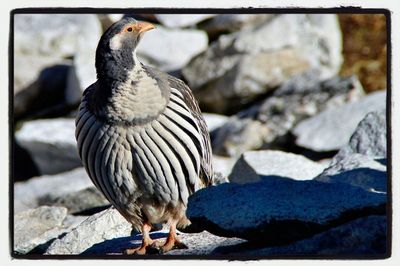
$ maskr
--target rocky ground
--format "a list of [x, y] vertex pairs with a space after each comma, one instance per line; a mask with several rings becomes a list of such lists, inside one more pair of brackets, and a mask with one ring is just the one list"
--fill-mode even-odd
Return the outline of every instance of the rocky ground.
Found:
[[[147, 19], [157, 24], [157, 29], [146, 34], [138, 52], [143, 61], [184, 80], [189, 84], [200, 103], [211, 135], [214, 166], [217, 173], [215, 185], [197, 192], [190, 197], [187, 214], [193, 224], [191, 232], [183, 230], [179, 236], [190, 248], [170, 251], [166, 255], [242, 258], [300, 255], [373, 257], [387, 254], [387, 198], [388, 194], [386, 122], [386, 90], [366, 93], [357, 76], [338, 76], [342, 63], [342, 32], [336, 15], [297, 14], [224, 15], [146, 15]], [[82, 91], [95, 80], [94, 54], [97, 43], [104, 29], [121, 16], [115, 15], [15, 15], [14, 114], [15, 120], [14, 183], [14, 254], [35, 254], [56, 255], [71, 254], [89, 256], [121, 255], [124, 249], [140, 245], [140, 236], [94, 187], [82, 166], [77, 153], [74, 132], [74, 116]], [[167, 230], [157, 225], [150, 235], [156, 239], [165, 239]], [[41, 42], [32, 42], [33, 38], [39, 38]]]

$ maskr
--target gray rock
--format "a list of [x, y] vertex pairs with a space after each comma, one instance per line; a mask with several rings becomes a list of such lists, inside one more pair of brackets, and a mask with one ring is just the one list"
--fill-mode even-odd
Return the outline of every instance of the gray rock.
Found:
[[58, 254], [80, 254], [97, 243], [100, 243], [110, 239], [129, 236], [132, 229], [131, 224], [126, 221], [113, 207], [104, 211], [91, 216], [81, 223], [78, 226], [61, 238], [54, 241], [47, 250], [45, 254], [51, 255]]
[[75, 135], [75, 124], [74, 119], [55, 118], [57, 119], [44, 119], [25, 122], [20, 130], [16, 132], [16, 139], [22, 147], [26, 149], [31, 155], [41, 174], [55, 174], [75, 168], [82, 165], [77, 150]]
[[319, 152], [338, 150], [347, 144], [358, 124], [368, 112], [384, 109], [386, 105], [386, 91], [382, 91], [369, 94], [357, 102], [345, 104], [339, 108], [329, 108], [317, 115], [303, 121], [296, 126], [293, 131], [294, 135], [297, 137], [296, 142], [297, 145]]
[[213, 14], [156, 14], [155, 16], [159, 22], [165, 26], [170, 28], [183, 27], [193, 26], [202, 21], [212, 17], [216, 15]]
[[81, 190], [62, 195], [48, 194], [38, 199], [39, 204], [41, 205], [62, 206], [67, 208], [69, 213], [76, 213], [87, 210], [93, 208], [103, 207], [111, 204], [96, 187], [92, 186]]
[[241, 184], [259, 182], [263, 176], [276, 176], [294, 179], [297, 180], [309, 180], [314, 178], [324, 170], [323, 166], [300, 155], [278, 151], [266, 151], [248, 151], [242, 154], [234, 166], [229, 177], [230, 182]]
[[218, 156], [214, 155], [213, 158], [213, 164], [214, 172], [218, 172], [222, 174], [223, 176], [228, 177], [236, 161], [234, 158]]
[[231, 237], [233, 236], [268, 245], [281, 245], [290, 243], [294, 241], [306, 238], [357, 218], [369, 215], [384, 213], [386, 208], [386, 195], [368, 192], [360, 188], [340, 183], [324, 183], [313, 180], [307, 181], [299, 181], [271, 176], [265, 176], [261, 182], [240, 185], [231, 183], [227, 183], [201, 190], [192, 195], [189, 199], [187, 214], [192, 223], [201, 227], [215, 235]]
[[218, 128], [228, 121], [229, 118], [226, 116], [221, 115], [212, 113], [203, 113], [203, 116], [206, 122], [208, 129], [209, 133], [210, 132]]
[[43, 206], [36, 209], [32, 209], [21, 212], [14, 215], [14, 252], [17, 252], [21, 254], [26, 254], [38, 245], [43, 244], [56, 237], [62, 233], [62, 224], [67, 214], [67, 209], [62, 207], [53, 207]]
[[353, 102], [359, 99], [364, 93], [360, 83], [356, 77], [343, 78], [337, 77], [321, 82], [318, 79], [314, 72], [309, 72], [296, 76], [286, 82], [274, 92], [272, 96], [264, 100], [261, 104], [253, 106], [241, 112], [234, 116], [213, 134], [212, 144], [214, 153], [221, 155], [238, 156], [244, 151], [264, 148], [275, 148], [286, 144], [292, 140], [288, 135], [289, 131], [299, 122], [320, 112], [326, 108], [336, 108], [341, 105], [348, 102]]
[[[362, 256], [365, 258], [372, 255], [385, 255], [387, 251], [387, 221], [386, 216], [374, 216], [363, 217], [314, 236], [308, 239], [302, 240], [286, 246], [265, 248], [235, 253], [240, 255], [253, 256], [278, 255], [322, 255], [331, 256], [335, 255], [352, 256]], [[228, 249], [224, 249], [226, 254]]]
[[[14, 84], [16, 88], [16, 92], [26, 89], [33, 89], [27, 85], [33, 83], [43, 68], [56, 64], [61, 63], [67, 58], [74, 58], [75, 70], [79, 79], [79, 84], [85, 88], [88, 81], [92, 82], [95, 75], [93, 63], [96, 46], [101, 34], [101, 28], [100, 23], [96, 15], [86, 14], [17, 14], [14, 19], [15, 23], [14, 50], [15, 60], [19, 66], [24, 65], [15, 69], [15, 77]], [[77, 97], [82, 88], [78, 88], [70, 86], [64, 92], [67, 103], [76, 103]], [[40, 98], [44, 94], [38, 93], [31, 93], [30, 101], [36, 98]], [[18, 106], [23, 106], [23, 102], [18, 99]], [[86, 65], [89, 60], [90, 64]]]
[[16, 182], [14, 185], [14, 211], [15, 213], [32, 208], [38, 207], [40, 198], [51, 197], [58, 197], [93, 186], [93, 184], [83, 168], [79, 168], [71, 171], [56, 175], [50, 176], [44, 176], [31, 178], [30, 180], [22, 182]]
[[365, 155], [373, 158], [382, 157], [387, 157], [387, 139], [386, 110], [384, 109], [374, 112], [368, 113], [362, 121], [358, 125], [355, 131], [351, 137], [349, 142], [346, 146], [341, 149], [334, 159], [335, 161], [339, 161], [347, 157], [351, 154], [356, 153]]
[[151, 65], [164, 71], [170, 71], [179, 69], [186, 65], [191, 59], [193, 57], [202, 52], [207, 48], [208, 42], [208, 38], [205, 32], [197, 30], [182, 30], [165, 28], [161, 26], [157, 26], [157, 28], [146, 33], [139, 44], [137, 52], [140, 60], [147, 64]]
[[[245, 240], [236, 238], [226, 238], [213, 235], [206, 231], [191, 234], [183, 233], [179, 233], [180, 240], [188, 246], [188, 249], [177, 249], [169, 251], [164, 255], [211, 255], [214, 249], [220, 246], [229, 246], [239, 244], [245, 242]], [[121, 237], [108, 240], [105, 241], [92, 246], [83, 253], [85, 255], [99, 254], [116, 255], [120, 255], [128, 248], [140, 247], [142, 235], [138, 234], [131, 237]], [[165, 230], [150, 232], [150, 237], [154, 240], [165, 242], [168, 231]]]
[[[300, 69], [319, 69], [319, 79], [326, 79], [336, 74], [340, 67], [342, 61], [341, 52], [341, 34], [336, 15], [320, 15], [286, 14], [277, 16], [261, 25], [238, 32], [221, 36], [216, 42], [212, 43], [208, 50], [194, 59], [183, 70], [183, 74], [191, 87], [197, 94], [204, 90], [213, 92], [214, 96], [218, 95], [218, 80], [222, 78], [234, 78], [234, 74], [239, 70], [243, 71], [244, 78], [246, 64], [253, 60], [257, 61], [251, 69], [256, 69], [263, 61], [257, 57], [273, 58], [280, 63], [267, 71], [270, 77], [270, 85], [278, 86], [291, 74], [298, 72], [290, 70], [290, 66], [299, 66], [305, 60], [308, 66]], [[262, 94], [268, 91], [261, 85], [266, 85], [264, 75], [255, 77], [252, 74], [246, 84], [251, 87], [251, 92], [247, 89], [236, 91], [242, 95], [249, 93], [248, 97]], [[215, 103], [221, 104], [221, 97], [216, 97]], [[295, 59], [296, 64], [286, 62]], [[199, 98], [200, 102], [203, 105], [203, 99]], [[283, 29], [286, 34], [281, 34]], [[273, 77], [279, 77], [275, 81]], [[224, 91], [219, 92], [223, 95]], [[262, 66], [271, 66], [267, 64]]]
[[209, 20], [204, 22], [199, 25], [199, 28], [206, 31], [210, 35], [224, 34], [246, 29], [250, 27], [258, 26], [274, 18], [276, 16], [273, 14], [222, 14], [214, 17]]

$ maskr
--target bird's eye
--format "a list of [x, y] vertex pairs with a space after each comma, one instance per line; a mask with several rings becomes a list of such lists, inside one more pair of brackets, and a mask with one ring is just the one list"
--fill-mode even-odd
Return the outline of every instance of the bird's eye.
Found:
[[131, 32], [132, 31], [132, 27], [130, 27], [126, 29], [128, 30], [126, 31]]

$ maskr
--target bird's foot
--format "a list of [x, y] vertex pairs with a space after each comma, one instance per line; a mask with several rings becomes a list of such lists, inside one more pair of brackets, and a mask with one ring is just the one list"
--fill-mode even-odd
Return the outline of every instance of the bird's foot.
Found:
[[160, 249], [160, 253], [165, 253], [171, 250], [176, 249], [188, 249], [188, 246], [180, 241], [181, 240], [178, 240], [176, 236], [170, 237], [172, 236], [168, 236], [168, 237], [164, 245], [162, 245]]
[[162, 244], [158, 241], [152, 240], [151, 241], [147, 241], [137, 248], [130, 248], [125, 250], [124, 253], [124, 254], [129, 255], [137, 255], [154, 254], [158, 254], [160, 253], [159, 248]]

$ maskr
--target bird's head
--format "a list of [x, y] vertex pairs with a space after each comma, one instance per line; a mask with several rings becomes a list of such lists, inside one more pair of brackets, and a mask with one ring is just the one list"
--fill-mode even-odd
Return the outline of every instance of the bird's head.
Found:
[[131, 70], [138, 63], [136, 59], [136, 49], [139, 42], [145, 32], [155, 28], [153, 24], [146, 22], [140, 22], [130, 17], [126, 17], [111, 25], [102, 36], [99, 42], [96, 52], [96, 69], [99, 78], [105, 75], [111, 77], [118, 77], [124, 72]]

